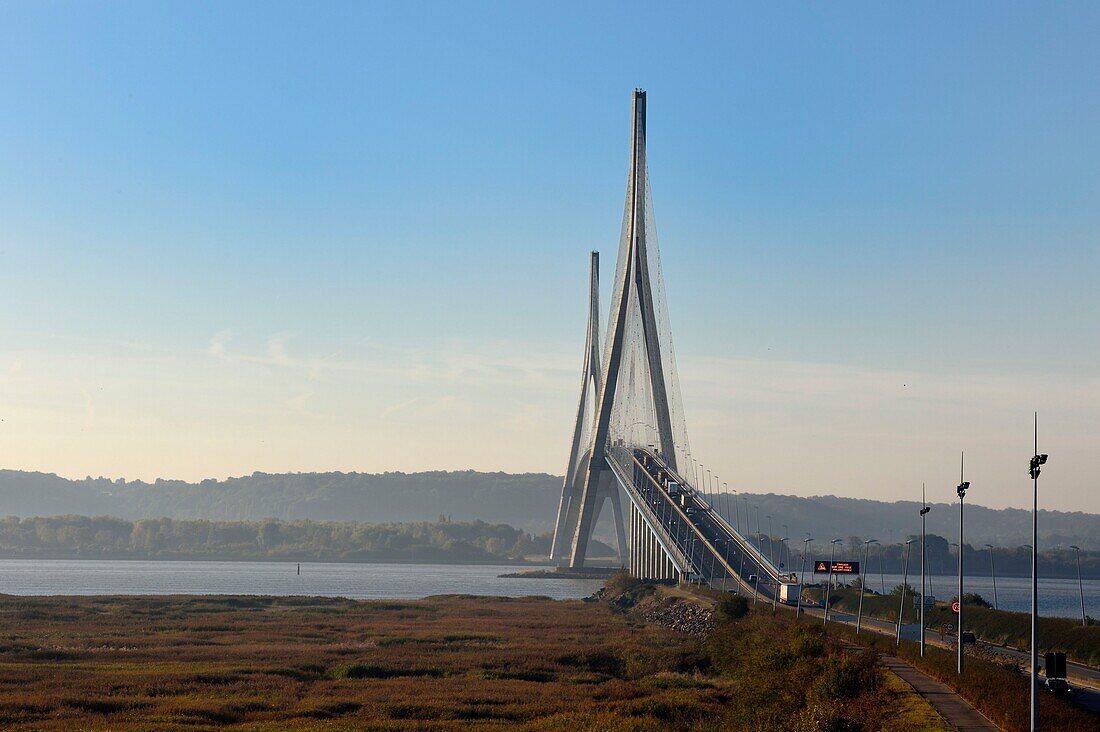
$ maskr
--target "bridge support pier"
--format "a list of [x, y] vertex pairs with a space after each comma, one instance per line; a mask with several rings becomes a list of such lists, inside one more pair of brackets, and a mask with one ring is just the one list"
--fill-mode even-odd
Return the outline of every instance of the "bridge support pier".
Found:
[[669, 580], [679, 581], [680, 573], [673, 561], [664, 550], [656, 536], [650, 528], [641, 511], [635, 503], [631, 502], [629, 520], [630, 533], [629, 538], [629, 560], [628, 569], [631, 575], [640, 579]]

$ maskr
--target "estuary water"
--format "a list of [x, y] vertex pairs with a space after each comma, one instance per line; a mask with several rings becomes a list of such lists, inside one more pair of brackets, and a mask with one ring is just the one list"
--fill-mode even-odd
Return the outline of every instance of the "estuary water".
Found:
[[[148, 595], [195, 594], [310, 595], [364, 599], [412, 599], [441, 594], [465, 594], [503, 596], [545, 595], [556, 599], [586, 598], [602, 586], [602, 580], [543, 578], [503, 578], [501, 574], [519, 572], [539, 567], [506, 565], [343, 563], [302, 562], [300, 576], [295, 562], [174, 561], [142, 560], [44, 560], [0, 559], [0, 593], [14, 595]], [[1040, 579], [1040, 613], [1045, 616], [1080, 617], [1080, 596], [1076, 579]], [[1017, 577], [997, 577], [997, 597], [999, 608], [1024, 612], [1030, 609], [1030, 579]], [[943, 601], [954, 596], [957, 579], [948, 575], [930, 576], [930, 593]], [[1083, 584], [1087, 615], [1100, 618], [1100, 580], [1086, 580]], [[964, 590], [980, 594], [993, 603], [992, 581], [988, 575], [967, 576]], [[872, 573], [867, 578], [868, 589], [889, 591], [903, 579], [900, 575]], [[825, 580], [823, 575], [806, 574], [806, 582]], [[909, 574], [909, 585], [918, 588], [920, 577]]]
[[499, 575], [538, 567], [509, 565], [301, 563], [301, 575], [297, 573], [298, 562], [170, 561], [120, 560], [28, 560], [0, 559], [0, 593], [12, 595], [155, 595], [188, 594], [310, 595], [362, 599], [413, 599], [442, 594], [466, 594], [500, 596], [544, 595], [558, 600], [587, 597], [602, 586], [602, 581], [552, 578], [504, 578]]
[[[1100, 580], [1084, 580], [1080, 588], [1076, 578], [1040, 578], [1038, 584], [1040, 616], [1081, 618], [1081, 590], [1083, 590], [1086, 615], [1100, 618]], [[998, 609], [1020, 612], [1030, 612], [1031, 594], [1030, 578], [996, 576], [996, 600]], [[932, 595], [938, 600], [949, 600], [957, 596], [958, 575], [931, 575], [926, 578], [926, 593]], [[993, 580], [989, 574], [967, 574], [964, 579], [964, 593], [979, 593], [991, 606], [994, 602]], [[890, 591], [902, 582], [902, 575], [888, 573], [881, 576], [872, 568], [866, 579], [868, 589], [875, 592]], [[915, 576], [911, 572], [907, 578], [908, 584], [919, 592], [920, 576], [919, 571]], [[817, 573], [812, 581], [807, 571], [806, 582], [824, 582], [827, 575]]]

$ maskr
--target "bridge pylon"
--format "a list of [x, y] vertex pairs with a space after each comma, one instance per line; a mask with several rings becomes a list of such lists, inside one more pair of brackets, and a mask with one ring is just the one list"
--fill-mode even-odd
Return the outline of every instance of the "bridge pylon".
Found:
[[[568, 462], [558, 509], [550, 557], [552, 561], [563, 562], [568, 558], [580, 511], [580, 501], [591, 453], [591, 439], [595, 402], [602, 386], [601, 369], [601, 352], [599, 318], [599, 253], [593, 250], [590, 255], [588, 322], [579, 401]], [[599, 486], [594, 512], [597, 519], [605, 502], [610, 501], [613, 508], [620, 562], [626, 562], [627, 550], [622, 507], [618, 485], [608, 477]], [[594, 519], [588, 525], [589, 539], [595, 524]]]
[[659, 454], [669, 467], [676, 471], [678, 452], [687, 452], [686, 435], [673, 356], [648, 181], [646, 154], [646, 92], [640, 89], [633, 91], [631, 157], [626, 203], [608, 329], [595, 408], [587, 459], [576, 462], [578, 472], [570, 485], [579, 484], [579, 495], [569, 503], [577, 503], [576, 522], [571, 525], [567, 511], [565, 527], [573, 526], [568, 565], [574, 568], [583, 567], [596, 518], [610, 488], [617, 499], [618, 486], [606, 459], [609, 447], [648, 448]]

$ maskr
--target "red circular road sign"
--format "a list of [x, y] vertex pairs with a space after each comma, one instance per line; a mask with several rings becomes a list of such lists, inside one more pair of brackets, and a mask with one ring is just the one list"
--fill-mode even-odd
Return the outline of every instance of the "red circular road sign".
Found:
[[958, 600], [954, 600], [951, 605], [951, 609], [953, 613], [958, 614], [960, 611], [960, 604]]

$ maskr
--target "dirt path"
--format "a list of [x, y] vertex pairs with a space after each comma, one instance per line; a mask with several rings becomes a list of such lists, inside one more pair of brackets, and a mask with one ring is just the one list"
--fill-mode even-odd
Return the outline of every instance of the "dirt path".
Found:
[[977, 730], [997, 732], [998, 728], [948, 686], [927, 676], [903, 661], [894, 657], [882, 655], [879, 660], [887, 669], [901, 678], [916, 690], [949, 724], [962, 731]]

